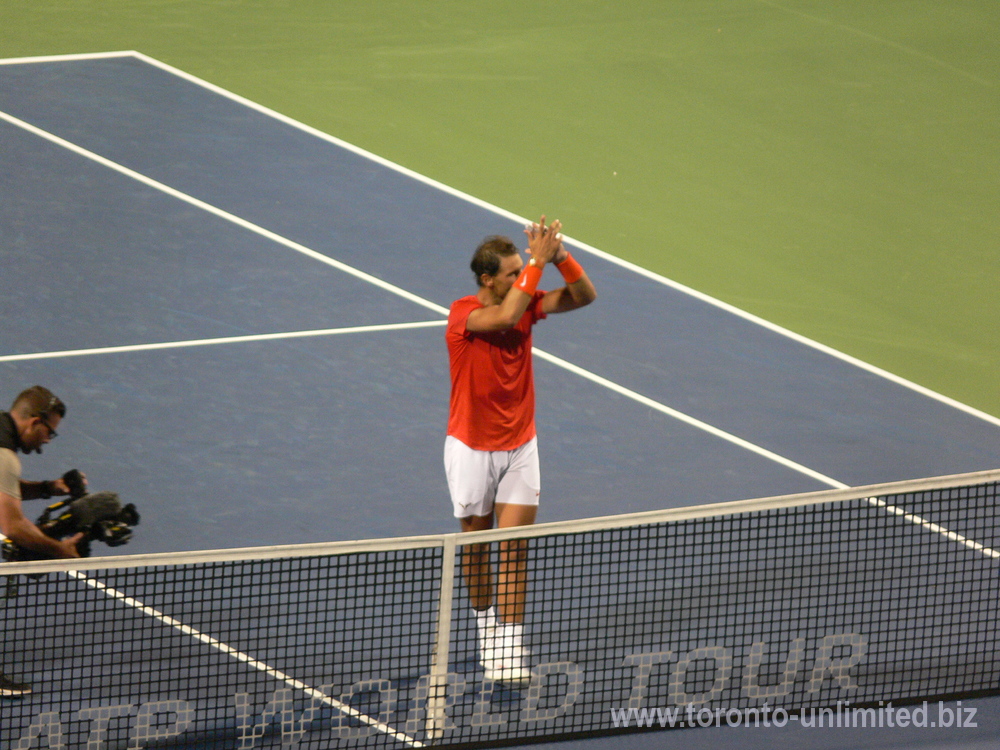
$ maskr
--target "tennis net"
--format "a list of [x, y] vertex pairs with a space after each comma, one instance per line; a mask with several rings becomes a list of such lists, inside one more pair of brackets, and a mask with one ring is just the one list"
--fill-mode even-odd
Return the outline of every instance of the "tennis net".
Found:
[[[33, 695], [0, 703], [5, 746], [16, 748], [204, 747], [209, 748], [450, 747], [512, 744], [655, 727], [773, 722], [810, 709], [862, 710], [872, 706], [994, 694], [1000, 684], [997, 620], [1000, 609], [1000, 547], [996, 471], [910, 482], [483, 532], [373, 541], [2, 565], [9, 596], [3, 600], [4, 671], [33, 683]], [[517, 685], [484, 679], [474, 618], [460, 574], [463, 546], [528, 539], [529, 583], [525, 632], [531, 667], [531, 681]]]

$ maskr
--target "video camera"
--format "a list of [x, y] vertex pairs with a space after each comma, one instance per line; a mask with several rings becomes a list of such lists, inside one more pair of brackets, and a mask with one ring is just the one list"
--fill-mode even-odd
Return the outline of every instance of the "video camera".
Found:
[[[35, 523], [49, 537], [61, 539], [83, 532], [84, 536], [76, 545], [81, 557], [88, 557], [91, 551], [90, 547], [92, 540], [101, 541], [113, 548], [126, 544], [132, 536], [133, 527], [138, 525], [140, 518], [134, 504], [122, 505], [118, 495], [112, 492], [87, 493], [85, 480], [79, 470], [74, 469], [61, 476], [70, 491], [69, 497], [48, 506]], [[7, 539], [3, 543], [2, 556], [5, 561], [14, 562], [48, 559], [48, 555], [20, 547]]]

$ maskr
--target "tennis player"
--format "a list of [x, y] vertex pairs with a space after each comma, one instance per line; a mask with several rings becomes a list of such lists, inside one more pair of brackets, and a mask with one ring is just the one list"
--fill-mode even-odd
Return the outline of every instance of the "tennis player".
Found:
[[[495, 236], [486, 238], [475, 252], [470, 265], [479, 286], [477, 293], [457, 300], [451, 306], [446, 332], [451, 378], [450, 414], [443, 458], [454, 511], [463, 532], [534, 524], [540, 495], [540, 474], [535, 423], [535, 398], [531, 354], [533, 325], [549, 314], [567, 312], [584, 306], [596, 299], [596, 289], [582, 268], [563, 246], [559, 220], [546, 227], [545, 217], [524, 229], [529, 241], [527, 264], [510, 238]], [[481, 662], [488, 680], [520, 683], [531, 677], [522, 640], [527, 579], [527, 550], [525, 541], [501, 542], [498, 574], [494, 576], [488, 545], [468, 545], [463, 556], [463, 572], [477, 620]], [[537, 290], [546, 265], [555, 264], [564, 285], [552, 291]]]

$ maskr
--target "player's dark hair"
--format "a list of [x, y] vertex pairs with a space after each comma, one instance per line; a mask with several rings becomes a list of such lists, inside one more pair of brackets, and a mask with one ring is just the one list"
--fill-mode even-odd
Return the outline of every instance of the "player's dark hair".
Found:
[[482, 275], [494, 276], [500, 271], [501, 258], [516, 254], [519, 250], [508, 237], [495, 235], [486, 238], [477, 248], [470, 263], [470, 267], [474, 274], [477, 284], [482, 285]]
[[51, 414], [57, 414], [60, 418], [64, 418], [66, 413], [66, 405], [44, 386], [36, 385], [21, 392], [14, 400], [10, 410], [13, 413], [17, 413], [20, 418], [29, 418], [37, 416], [45, 417]]

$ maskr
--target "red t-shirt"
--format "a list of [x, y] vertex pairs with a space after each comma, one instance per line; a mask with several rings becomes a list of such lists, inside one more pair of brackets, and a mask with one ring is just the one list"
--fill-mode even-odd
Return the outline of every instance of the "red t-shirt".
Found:
[[535, 437], [534, 409], [535, 401], [531, 352], [532, 346], [531, 326], [547, 315], [540, 309], [544, 291], [536, 291], [526, 311], [514, 327], [505, 331], [473, 332], [466, 329], [467, 320], [471, 312], [483, 306], [476, 295], [471, 295], [455, 301], [451, 306], [446, 333], [450, 362], [451, 384], [450, 412], [447, 433], [474, 449], [488, 451], [513, 450]]

